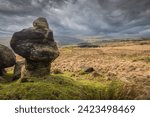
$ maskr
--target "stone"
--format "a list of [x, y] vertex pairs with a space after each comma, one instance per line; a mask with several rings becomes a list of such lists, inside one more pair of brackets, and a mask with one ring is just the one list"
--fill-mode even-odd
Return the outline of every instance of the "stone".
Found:
[[87, 73], [91, 73], [91, 72], [95, 71], [93, 67], [85, 67], [84, 69], [83, 67], [83, 72]]
[[[54, 41], [53, 36], [52, 30], [50, 29], [49, 28], [48, 23], [46, 19], [47, 18], [40, 17], [38, 18], [33, 22], [33, 26], [35, 30], [37, 30], [41, 32], [43, 32], [44, 36], [45, 36], [45, 40], [49, 39], [53, 41]], [[50, 39], [50, 37], [51, 37], [51, 38]]]
[[58, 50], [56, 42], [54, 40], [53, 34], [52, 30], [49, 29], [47, 21], [45, 18], [40, 17], [33, 22], [33, 27], [25, 29], [22, 30], [13, 34], [10, 44], [15, 53], [25, 58], [25, 77], [39, 77], [47, 75], [51, 74], [50, 73], [50, 68], [51, 64], [59, 55], [59, 50]]
[[0, 76], [2, 76], [5, 72], [5, 70], [4, 69], [8, 67], [13, 67], [11, 66], [15, 65], [16, 61], [16, 58], [13, 52], [12, 51], [12, 50], [5, 46], [0, 44]]

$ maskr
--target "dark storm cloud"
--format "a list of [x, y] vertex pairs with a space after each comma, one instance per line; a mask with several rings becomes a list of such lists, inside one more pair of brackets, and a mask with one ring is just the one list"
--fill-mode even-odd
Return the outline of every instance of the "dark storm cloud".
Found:
[[47, 18], [51, 28], [53, 29], [56, 35], [96, 35], [119, 36], [150, 36], [150, 0], [0, 0], [0, 36], [11, 35], [15, 31], [21, 30], [23, 28], [32, 27], [32, 22], [36, 17], [42, 16]]
[[[107, 10], [105, 11], [107, 15], [105, 18], [104, 18], [107, 23], [110, 24], [111, 28], [114, 28], [118, 33], [128, 35], [128, 34], [131, 35], [144, 36], [143, 32], [144, 30], [148, 33], [150, 33], [148, 30], [150, 26], [150, 2], [149, 0], [102, 0], [98, 0], [99, 5], [103, 8], [101, 9]], [[109, 5], [108, 2], [108, 1], [109, 1]]]
[[43, 9], [48, 5], [51, 7], [57, 7], [62, 6], [65, 1], [68, 1], [66, 0], [0, 0], [1, 1], [0, 8], [0, 13], [6, 15], [20, 15], [18, 16], [24, 15], [22, 16], [27, 15], [34, 15], [41, 14]]

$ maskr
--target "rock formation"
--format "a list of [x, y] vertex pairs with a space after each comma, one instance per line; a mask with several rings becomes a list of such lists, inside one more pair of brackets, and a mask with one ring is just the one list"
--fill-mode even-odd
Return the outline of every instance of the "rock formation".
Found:
[[16, 58], [14, 54], [9, 48], [5, 46], [0, 44], [0, 76], [3, 76], [5, 72], [4, 68], [5, 70], [5, 68], [13, 66], [16, 62]]
[[13, 34], [10, 44], [15, 53], [25, 58], [25, 64], [24, 77], [37, 77], [49, 75], [50, 71], [50, 66], [53, 61], [59, 56], [59, 52], [55, 40], [54, 42], [53, 34], [52, 30], [50, 30], [46, 19], [42, 17], [40, 17], [33, 22], [33, 26], [32, 28], [24, 29], [20, 31]]

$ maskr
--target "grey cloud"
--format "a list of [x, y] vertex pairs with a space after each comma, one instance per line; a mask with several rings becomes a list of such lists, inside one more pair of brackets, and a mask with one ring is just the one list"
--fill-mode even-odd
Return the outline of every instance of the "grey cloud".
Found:
[[32, 26], [32, 21], [36, 18], [40, 16], [46, 17], [51, 27], [56, 35], [102, 35], [119, 36], [123, 35], [136, 36], [144, 36], [144, 35], [148, 36], [149, 31], [150, 27], [150, 0], [0, 0], [1, 4], [0, 5], [0, 35], [11, 35], [15, 31], [17, 31], [27, 27]]

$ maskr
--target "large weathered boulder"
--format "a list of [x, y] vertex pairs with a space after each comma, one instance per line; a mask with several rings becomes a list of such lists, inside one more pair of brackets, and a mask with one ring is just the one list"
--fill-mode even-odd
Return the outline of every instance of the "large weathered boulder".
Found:
[[13, 66], [16, 62], [16, 58], [13, 52], [12, 51], [12, 50], [5, 46], [0, 44], [0, 75], [1, 77], [4, 73], [5, 72], [4, 69], [5, 68]]
[[[44, 40], [45, 38], [44, 34], [38, 30], [33, 29], [29, 28], [30, 29], [25, 29], [19, 32], [14, 33], [13, 38], [12, 36], [11, 42], [10, 44], [15, 53], [16, 53], [25, 58], [30, 60], [37, 61], [53, 61], [58, 55], [58, 49], [56, 44], [57, 43], [52, 40], [52, 34], [50, 34], [47, 40], [46, 41]], [[49, 32], [51, 33], [53, 32]]]
[[49, 29], [47, 21], [45, 18], [40, 17], [33, 22], [33, 26], [32, 28], [24, 29], [20, 31], [13, 34], [10, 44], [15, 53], [25, 58], [25, 68], [24, 73], [25, 71], [25, 76], [29, 77], [30, 76], [36, 76], [36, 77], [40, 76], [44, 76], [49, 74], [50, 72], [50, 63], [52, 63], [59, 55], [59, 53], [56, 42], [54, 41], [53, 34], [52, 30]]

